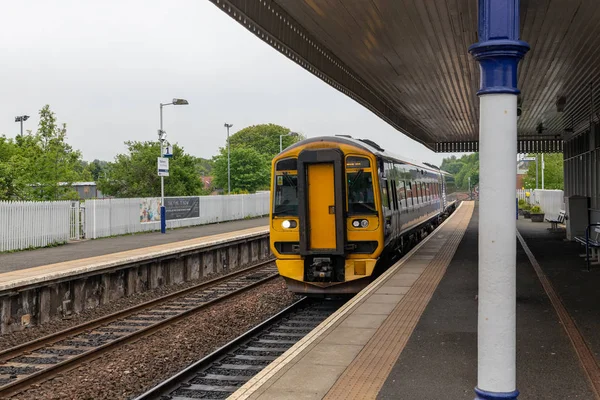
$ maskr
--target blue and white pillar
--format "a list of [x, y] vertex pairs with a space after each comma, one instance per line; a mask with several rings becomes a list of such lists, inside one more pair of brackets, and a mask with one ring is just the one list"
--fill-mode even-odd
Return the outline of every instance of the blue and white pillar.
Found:
[[480, 127], [479, 148], [480, 158], [479, 252], [478, 339], [478, 383], [475, 389], [476, 400], [517, 399], [519, 393], [516, 389], [516, 223], [514, 216], [516, 180], [517, 128], [517, 65], [529, 49], [529, 44], [519, 40], [519, 0], [479, 0], [478, 42], [470, 47], [469, 51], [479, 63], [481, 75], [480, 90]]

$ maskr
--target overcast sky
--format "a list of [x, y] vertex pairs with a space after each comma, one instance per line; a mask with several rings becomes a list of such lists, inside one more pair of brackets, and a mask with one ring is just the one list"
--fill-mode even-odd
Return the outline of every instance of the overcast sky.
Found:
[[395, 153], [415, 159], [439, 164], [445, 155], [435, 153], [398, 132], [376, 116], [274, 50], [206, 0], [159, 1], [155, 0], [21, 0], [3, 2], [0, 17], [0, 133], [13, 138], [20, 130], [13, 117], [24, 114], [32, 116], [25, 124], [25, 130], [37, 130], [39, 110], [48, 103], [60, 122], [66, 122], [69, 144], [82, 151], [85, 160], [111, 160], [125, 149], [124, 140], [156, 140], [159, 126], [159, 102], [165, 103], [176, 97], [188, 99], [190, 106], [169, 106], [164, 109], [164, 127], [170, 141], [179, 143], [192, 155], [211, 158], [226, 141], [225, 122], [233, 124], [232, 133], [246, 126], [263, 123], [276, 123], [309, 136], [344, 134], [371, 139]]

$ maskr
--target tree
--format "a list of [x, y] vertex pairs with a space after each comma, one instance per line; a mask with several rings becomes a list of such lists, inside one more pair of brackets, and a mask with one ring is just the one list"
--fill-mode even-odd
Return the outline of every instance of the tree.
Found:
[[104, 177], [107, 172], [108, 166], [108, 162], [99, 160], [95, 159], [89, 163], [85, 163], [85, 168], [90, 174], [93, 181], [97, 182], [102, 177]]
[[273, 157], [279, 153], [279, 145], [280, 135], [286, 135], [282, 137], [283, 149], [298, 141], [304, 139], [304, 135], [292, 136], [287, 135], [291, 132], [288, 128], [274, 124], [261, 124], [247, 127], [237, 132], [230, 136], [230, 144], [231, 148], [242, 146], [251, 148], [264, 156], [270, 161]]
[[[558, 189], [562, 190], [564, 188], [563, 161], [563, 153], [558, 154], [544, 154], [544, 189]], [[527, 174], [523, 181], [523, 185], [527, 188], [536, 188], [536, 162], [530, 162]], [[538, 187], [541, 188], [541, 178], [542, 172], [541, 155], [538, 155], [537, 171], [538, 177]], [[531, 154], [527, 157], [535, 157], [535, 154]]]
[[[231, 182], [232, 192], [246, 191], [253, 192], [257, 190], [269, 188], [270, 163], [274, 156], [279, 153], [279, 142], [281, 134], [283, 148], [305, 138], [303, 135], [287, 135], [291, 132], [288, 128], [274, 124], [261, 124], [244, 128], [230, 136]], [[227, 146], [220, 148], [220, 154], [214, 157], [214, 165], [213, 174], [215, 178], [213, 182], [216, 187], [227, 189]], [[251, 180], [247, 182], [239, 178], [243, 176]], [[236, 166], [234, 173], [234, 162]]]
[[468, 190], [469, 186], [469, 176], [470, 178], [471, 188], [479, 183], [479, 153], [474, 153], [469, 155], [463, 155], [459, 160], [455, 155], [444, 159], [441, 165], [441, 169], [450, 173], [455, 176], [454, 177], [457, 189]]
[[66, 124], [58, 125], [55, 114], [51, 111], [48, 104], [40, 110], [40, 122], [36, 133], [20, 136], [13, 140], [2, 137], [0, 141], [0, 199], [37, 200], [53, 200], [77, 198], [76, 192], [71, 188], [70, 184], [75, 181], [86, 177], [80, 152], [73, 149], [66, 141]]
[[202, 157], [196, 157], [195, 159], [196, 171], [199, 176], [211, 176], [212, 171], [213, 167], [213, 160], [201, 158]]
[[[133, 142], [129, 141], [124, 143], [128, 146], [128, 153], [116, 155], [114, 162], [109, 163], [106, 177], [100, 177], [98, 188], [105, 194], [117, 197], [160, 197], [160, 178], [157, 174], [157, 159], [160, 154], [160, 146], [158, 142]], [[169, 161], [169, 176], [164, 178], [166, 196], [190, 196], [202, 194], [202, 183], [196, 171], [196, 162], [195, 157], [185, 153], [183, 148], [175, 144], [173, 148], [173, 157]]]
[[25, 197], [26, 182], [23, 178], [23, 174], [20, 173], [24, 167], [25, 162], [21, 158], [19, 154], [19, 150], [14, 141], [1, 135], [0, 140], [0, 200], [6, 200], [15, 199], [20, 200]]
[[[268, 187], [270, 176], [269, 160], [253, 148], [242, 146], [231, 147], [230, 161], [231, 165], [230, 169], [231, 173], [231, 185], [232, 193], [241, 192], [248, 192], [252, 193], [259, 189]], [[227, 155], [227, 150], [222, 148], [219, 155], [214, 158], [214, 185], [217, 187], [227, 189], [228, 184]]]

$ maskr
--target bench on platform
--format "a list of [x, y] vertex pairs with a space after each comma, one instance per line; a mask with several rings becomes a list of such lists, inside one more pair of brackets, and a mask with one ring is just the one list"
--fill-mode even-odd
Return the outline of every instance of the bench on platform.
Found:
[[[573, 239], [577, 242], [586, 247], [586, 254], [580, 254], [580, 256], [586, 258], [588, 261], [593, 260], [597, 261], [591, 264], [600, 264], [598, 261], [598, 248], [600, 248], [600, 226], [596, 225], [594, 228], [593, 233], [588, 234], [587, 241], [585, 236], [577, 236]], [[589, 225], [588, 229], [591, 227]]]
[[565, 218], [565, 214], [566, 214], [565, 210], [561, 210], [556, 218], [550, 218], [546, 217], [545, 219], [546, 221], [551, 223], [551, 228], [548, 229], [552, 230], [557, 230], [558, 228], [558, 224], [564, 224]]

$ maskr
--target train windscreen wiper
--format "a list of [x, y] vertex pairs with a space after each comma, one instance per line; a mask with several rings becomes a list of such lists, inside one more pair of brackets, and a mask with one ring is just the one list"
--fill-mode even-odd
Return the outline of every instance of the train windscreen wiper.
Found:
[[294, 207], [296, 206], [286, 205], [282, 205], [284, 206], [276, 206], [276, 210], [272, 211], [274, 216], [279, 215], [285, 215], [291, 211], [296, 211]]
[[364, 171], [363, 169], [360, 169], [350, 184], [348, 190], [349, 194], [351, 191], [351, 190], [355, 184], [362, 175]]

